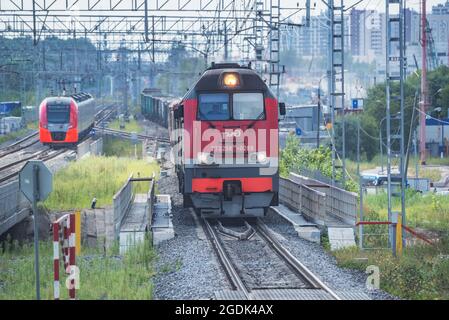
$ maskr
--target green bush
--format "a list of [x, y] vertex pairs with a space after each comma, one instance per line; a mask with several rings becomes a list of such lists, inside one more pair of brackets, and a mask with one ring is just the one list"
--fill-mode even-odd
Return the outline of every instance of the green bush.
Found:
[[[285, 149], [281, 150], [279, 169], [281, 177], [288, 177], [289, 173], [293, 172], [301, 174], [303, 170], [318, 171], [326, 177], [331, 178], [332, 176], [332, 158], [331, 149], [322, 145], [317, 149], [300, 148], [299, 139], [292, 135], [287, 137]], [[357, 191], [358, 189], [357, 184], [349, 178], [346, 181], [345, 189], [351, 191]], [[342, 169], [336, 169], [336, 179], [339, 180], [342, 178]]]

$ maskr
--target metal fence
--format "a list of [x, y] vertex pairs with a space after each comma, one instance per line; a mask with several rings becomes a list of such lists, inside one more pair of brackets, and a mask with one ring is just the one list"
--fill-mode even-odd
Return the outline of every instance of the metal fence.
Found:
[[325, 197], [326, 211], [326, 220], [330, 221], [333, 219], [353, 226], [357, 222], [358, 208], [358, 199], [359, 197], [357, 193], [347, 191], [336, 186], [331, 185], [318, 180], [302, 176], [294, 173], [290, 173], [290, 179], [304, 186], [307, 186], [312, 189], [323, 193], [327, 196]]
[[153, 208], [155, 193], [155, 188], [154, 186], [155, 182], [154, 178], [155, 176], [153, 172], [152, 180], [150, 182], [149, 190], [147, 194], [148, 212], [148, 225], [150, 226], [152, 225], [153, 213]]
[[28, 201], [23, 197], [19, 189], [19, 184], [18, 179], [9, 183], [0, 186], [0, 235], [24, 219], [30, 214], [29, 205]]
[[293, 210], [296, 210], [304, 214], [308, 218], [318, 224], [325, 225], [326, 223], [326, 194], [298, 183], [290, 179], [280, 178], [280, 191], [279, 193], [281, 202]]
[[132, 173], [126, 182], [118, 192], [114, 195], [113, 200], [114, 225], [114, 232], [116, 239], [118, 236], [120, 231], [120, 227], [123, 219], [131, 206], [134, 198], [133, 189], [133, 184], [131, 180], [133, 175]]

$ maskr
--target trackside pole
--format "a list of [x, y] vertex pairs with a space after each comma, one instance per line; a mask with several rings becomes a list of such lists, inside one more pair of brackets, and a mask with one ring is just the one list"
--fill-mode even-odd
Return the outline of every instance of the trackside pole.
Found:
[[54, 221], [53, 226], [53, 252], [54, 274], [54, 298], [55, 300], [59, 300], [60, 295], [59, 274], [59, 266], [60, 262], [59, 257], [59, 223]]
[[40, 198], [39, 193], [39, 187], [37, 182], [39, 181], [39, 168], [37, 165], [33, 165], [33, 172], [34, 178], [33, 191], [32, 212], [33, 210], [34, 240], [35, 266], [36, 295], [36, 299], [40, 301], [40, 284], [39, 263], [39, 246], [38, 223], [38, 217], [37, 202]]
[[[54, 299], [59, 301], [60, 295], [60, 281], [59, 276], [60, 272], [59, 268], [60, 264], [60, 260], [59, 256], [61, 251], [63, 257], [64, 269], [69, 278], [70, 287], [68, 288], [69, 294], [69, 298], [73, 301], [76, 297], [76, 285], [75, 281], [76, 275], [74, 274], [76, 265], [76, 213], [72, 213], [63, 216], [53, 223], [53, 253], [54, 275]], [[60, 248], [61, 239], [62, 241], [62, 251]], [[62, 229], [62, 239], [60, 237], [61, 231]]]

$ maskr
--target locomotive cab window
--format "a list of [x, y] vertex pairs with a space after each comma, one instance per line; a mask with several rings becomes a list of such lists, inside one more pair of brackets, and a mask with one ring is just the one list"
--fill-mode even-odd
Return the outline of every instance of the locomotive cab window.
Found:
[[233, 119], [238, 120], [259, 120], [265, 118], [264, 107], [264, 99], [262, 93], [234, 93], [233, 96]]
[[62, 105], [48, 105], [47, 108], [47, 118], [49, 123], [60, 124], [68, 123], [70, 120], [70, 105], [64, 104]]
[[228, 94], [222, 93], [217, 93], [213, 94], [199, 94], [199, 103], [198, 114], [200, 120], [230, 120], [229, 103], [229, 98]]

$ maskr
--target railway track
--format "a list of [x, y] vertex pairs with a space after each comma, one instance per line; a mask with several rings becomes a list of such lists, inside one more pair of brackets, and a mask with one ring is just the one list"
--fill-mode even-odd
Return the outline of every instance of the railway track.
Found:
[[[218, 257], [233, 290], [229, 292], [219, 293], [219, 299], [236, 299], [257, 300], [262, 299], [329, 300], [340, 300], [341, 298], [327, 286], [287, 250], [280, 243], [260, 219], [249, 222], [248, 226], [253, 229], [253, 232], [244, 232], [249, 236], [247, 240], [235, 239], [230, 241], [232, 234], [223, 234], [221, 224], [215, 219], [207, 219], [202, 219], [203, 227]], [[270, 261], [263, 269], [262, 275], [273, 274], [273, 280], [261, 280], [259, 284], [253, 284], [244, 265], [249, 265], [252, 269], [254, 261], [242, 261], [238, 253], [234, 252], [234, 248], [241, 247], [246, 242], [245, 252], [244, 258], [251, 259], [261, 258]], [[231, 243], [237, 241], [235, 246], [226, 245], [226, 242]], [[260, 277], [260, 275], [253, 275], [253, 277]]]
[[[122, 137], [129, 139], [131, 139], [132, 135], [131, 133], [124, 131], [107, 128], [95, 127], [95, 130], [99, 130], [97, 131], [102, 132], [108, 133]], [[140, 140], [144, 140], [148, 139], [152, 140], [156, 140], [160, 142], [164, 142], [169, 143], [169, 138], [165, 137], [152, 136], [148, 135], [141, 134], [137, 134], [137, 138]]]
[[[24, 166], [20, 166], [22, 163], [32, 159], [42, 160], [44, 162], [52, 159], [68, 151], [67, 149], [52, 150], [48, 149], [46, 150], [39, 151], [34, 154], [30, 156], [11, 163], [4, 166], [0, 168], [0, 183], [5, 182], [17, 176], [22, 168]], [[10, 168], [12, 170], [6, 170]]]
[[108, 105], [105, 107], [97, 113], [95, 117], [96, 117], [95, 126], [99, 126], [104, 122], [106, 122], [109, 118], [113, 116], [117, 110], [117, 106], [113, 105]]
[[12, 153], [14, 153], [20, 151], [33, 145], [39, 142], [38, 136], [38, 132], [37, 131], [19, 140], [8, 146], [1, 149], [0, 150], [0, 158], [2, 158]]

